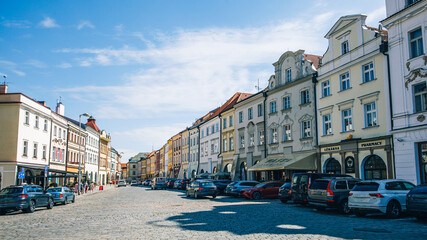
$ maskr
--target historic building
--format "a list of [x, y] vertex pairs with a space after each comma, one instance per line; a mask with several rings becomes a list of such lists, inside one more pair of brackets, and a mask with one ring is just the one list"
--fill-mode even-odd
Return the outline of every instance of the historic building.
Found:
[[99, 158], [100, 136], [100, 130], [96, 124], [96, 120], [93, 117], [89, 117], [86, 124], [87, 137], [86, 146], [85, 172], [88, 178], [88, 180], [95, 183], [99, 182], [98, 169], [99, 171]]
[[181, 178], [187, 179], [189, 176], [188, 169], [190, 150], [190, 137], [188, 128], [181, 132], [181, 138], [182, 144], [181, 142], [182, 150], [181, 156], [182, 160], [181, 169], [180, 169], [178, 177]]
[[[70, 118], [64, 117], [67, 121], [68, 129], [67, 154], [66, 165], [67, 176], [69, 172], [71, 176], [67, 178], [67, 183], [69, 178], [71, 182], [77, 183], [78, 181], [79, 167], [80, 169], [81, 179], [83, 183], [86, 179], [85, 172], [85, 165], [86, 139], [87, 138], [86, 125], [85, 124]], [[53, 129], [53, 136], [57, 135], [59, 138], [63, 132], [60, 133], [57, 128], [58, 133], [55, 133], [55, 129]], [[63, 153], [58, 155], [64, 157], [65, 157]]]
[[199, 132], [199, 126], [202, 120], [203, 119], [198, 119], [189, 129], [190, 146], [189, 147], [189, 162], [187, 171], [190, 178], [195, 178], [197, 174], [199, 157], [199, 137], [200, 139]]
[[386, 39], [386, 32], [365, 25], [366, 15], [351, 15], [341, 17], [333, 26], [325, 36], [329, 43], [328, 48], [323, 57], [318, 72], [317, 84], [319, 148], [320, 152], [319, 171], [329, 173], [339, 173], [352, 175], [366, 180], [395, 178], [394, 169], [392, 137], [390, 133], [391, 126], [390, 122], [389, 93], [387, 77], [387, 59], [381, 52], [381, 47]]
[[50, 144], [51, 126], [52, 122], [51, 117], [51, 110], [45, 106], [44, 102], [38, 102], [21, 93], [7, 93], [7, 85], [1, 85], [0, 88], [0, 176], [0, 188], [21, 183], [25, 180], [28, 183], [38, 184], [43, 186], [45, 182], [45, 178], [48, 167], [50, 152]]
[[172, 142], [173, 166], [172, 172], [173, 172], [171, 176], [175, 178], [177, 178], [181, 167], [181, 151], [182, 153], [181, 144], [182, 144], [181, 137], [181, 133], [178, 133], [171, 138], [173, 143]]
[[[319, 62], [320, 56], [305, 54], [303, 49], [295, 52], [289, 51], [282, 54], [278, 61], [272, 64], [275, 68], [275, 75], [270, 77], [268, 90], [265, 91], [264, 120], [264, 129], [267, 156], [248, 170], [256, 172], [257, 180], [261, 177], [260, 172], [265, 180], [278, 180], [291, 179], [294, 172], [309, 171], [316, 171], [316, 156], [317, 136], [314, 85], [312, 82], [312, 76], [315, 72]], [[256, 144], [256, 136], [255, 125], [252, 121], [254, 117], [253, 108], [249, 106], [244, 113], [244, 117], [247, 117], [249, 121], [247, 127], [248, 131], [247, 141], [248, 153], [254, 152]]]
[[99, 180], [98, 184], [99, 184], [103, 185], [108, 183], [107, 181], [109, 173], [109, 172], [106, 171], [111, 167], [107, 167], [109, 160], [109, 150], [110, 146], [111, 138], [109, 134], [107, 134], [105, 130], [102, 130], [100, 135], [99, 164]]
[[[167, 174], [166, 176], [170, 178], [174, 177], [173, 176], [173, 141], [172, 139], [168, 139], [167, 144], [167, 162], [165, 159], [165, 171]], [[166, 156], [166, 151], [165, 154]]]
[[159, 169], [158, 173], [159, 171], [159, 177], [163, 177], [167, 176], [164, 174], [166, 173], [165, 170], [165, 152], [167, 144], [165, 144], [159, 151], [160, 156], [160, 160], [158, 168]]
[[56, 112], [51, 113], [52, 120], [51, 143], [51, 155], [49, 163], [49, 173], [50, 182], [55, 183], [60, 186], [65, 184], [66, 168], [66, 160], [67, 142], [68, 126], [67, 121], [64, 117], [65, 108], [62, 102], [58, 102], [56, 108]]
[[396, 178], [410, 181], [416, 184], [427, 184], [427, 126], [426, 122], [427, 110], [427, 56], [425, 51], [427, 43], [427, 1], [407, 0], [388, 0], [386, 3], [387, 18], [381, 22], [388, 31], [388, 55], [390, 63], [390, 79], [392, 102], [391, 106], [394, 150]]
[[231, 173], [232, 169], [233, 161], [235, 157], [235, 150], [236, 146], [235, 141], [235, 123], [234, 119], [235, 113], [235, 107], [230, 107], [229, 109], [225, 109], [220, 115], [221, 123], [221, 142], [222, 140], [220, 157], [221, 159], [221, 164], [220, 168], [223, 173], [223, 178], [231, 178]]

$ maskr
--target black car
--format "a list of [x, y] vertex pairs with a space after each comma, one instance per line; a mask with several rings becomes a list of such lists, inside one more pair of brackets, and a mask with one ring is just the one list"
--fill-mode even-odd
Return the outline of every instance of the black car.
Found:
[[427, 185], [420, 185], [422, 186], [418, 186], [410, 191], [407, 195], [407, 209], [408, 213], [412, 215], [417, 217], [417, 219], [422, 220], [426, 220], [427, 218]]
[[349, 177], [333, 177], [331, 178], [321, 178], [314, 181], [310, 186], [308, 192], [308, 201], [309, 205], [314, 206], [316, 209], [321, 210], [328, 208], [334, 208], [338, 209], [341, 213], [345, 214], [349, 214], [351, 212], [348, 206], [348, 201], [349, 193], [357, 183], [361, 182], [361, 180], [357, 178]]
[[226, 191], [225, 190], [227, 187], [232, 181], [228, 180], [213, 180], [213, 182], [217, 188], [218, 192], [218, 194], [222, 194]]
[[212, 198], [216, 198], [218, 191], [217, 193], [217, 188], [212, 181], [206, 180], [197, 180], [188, 185], [186, 192], [186, 196], [188, 197], [192, 196], [197, 199], [197, 198], [207, 196], [212, 196]]
[[291, 200], [291, 196], [290, 192], [291, 186], [291, 182], [288, 182], [284, 184], [279, 188], [278, 198], [282, 201], [280, 202], [285, 203]]
[[351, 177], [351, 176], [339, 174], [314, 173], [294, 173], [292, 179], [291, 191], [292, 201], [298, 203], [305, 205], [307, 203], [308, 189], [311, 184], [317, 179], [319, 178], [338, 177]]
[[37, 185], [26, 185], [24, 186], [10, 186], [5, 188], [0, 191], [0, 215], [4, 215], [7, 211], [12, 210], [22, 210], [25, 212], [30, 213], [34, 212], [36, 207], [47, 207], [47, 209], [53, 208], [54, 204], [54, 200], [52, 195], [46, 191], [44, 191], [42, 187]]
[[167, 178], [166, 183], [167, 183], [167, 187], [170, 189], [172, 189], [174, 186], [174, 184], [176, 180], [175, 178]]

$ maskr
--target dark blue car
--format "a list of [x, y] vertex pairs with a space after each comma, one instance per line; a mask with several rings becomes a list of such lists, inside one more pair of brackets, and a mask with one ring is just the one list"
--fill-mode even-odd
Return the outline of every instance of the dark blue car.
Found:
[[50, 188], [46, 191], [52, 194], [54, 201], [55, 205], [57, 203], [61, 203], [64, 205], [65, 205], [69, 202], [75, 203], [75, 195], [73, 191], [72, 191], [67, 187], [53, 187], [55, 188]]
[[52, 195], [46, 191], [43, 190], [43, 188], [37, 185], [27, 185], [23, 186], [10, 186], [5, 188], [0, 191], [0, 215], [4, 215], [7, 211], [12, 210], [22, 210], [25, 212], [31, 213], [35, 211], [35, 208], [40, 207], [47, 207], [47, 209], [51, 209], [54, 205], [54, 201]]

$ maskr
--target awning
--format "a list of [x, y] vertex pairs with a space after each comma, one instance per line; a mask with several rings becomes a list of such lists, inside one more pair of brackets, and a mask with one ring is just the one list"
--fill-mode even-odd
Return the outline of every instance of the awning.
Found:
[[293, 153], [289, 155], [285, 156], [271, 156], [266, 158], [262, 160], [258, 163], [247, 170], [252, 171], [256, 171], [279, 170], [316, 170], [316, 154], [311, 151], [306, 153]]

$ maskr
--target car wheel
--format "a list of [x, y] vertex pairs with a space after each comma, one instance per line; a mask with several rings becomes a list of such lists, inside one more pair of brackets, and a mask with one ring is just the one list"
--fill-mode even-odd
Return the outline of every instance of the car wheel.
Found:
[[71, 202], [74, 203], [75, 201], [75, 196], [73, 196], [73, 198]]
[[352, 211], [351, 210], [348, 205], [348, 199], [343, 200], [340, 204], [340, 206], [339, 211], [343, 214], [348, 214]]
[[212, 195], [212, 197], [214, 200], [217, 196], [216, 195]]
[[189, 198], [190, 196], [189, 192], [187, 190], [186, 192], [186, 197]]
[[261, 198], [261, 193], [259, 192], [255, 192], [252, 194], [252, 198], [255, 200], [260, 200]]
[[395, 201], [391, 201], [387, 206], [386, 214], [388, 218], [398, 218], [400, 216], [401, 210], [400, 205]]
[[23, 210], [28, 213], [33, 213], [35, 210], [35, 204], [36, 204], [34, 200], [31, 200], [29, 203], [28, 207], [25, 209]]
[[279, 200], [283, 203], [287, 203], [288, 201], [289, 200], [281, 199]]
[[54, 205], [54, 202], [52, 198], [49, 198], [48, 202], [47, 209], [52, 209]]
[[364, 211], [359, 210], [355, 210], [354, 212], [357, 217], [362, 217], [366, 216], [367, 213]]
[[68, 199], [66, 197], [64, 201], [62, 204], [65, 205], [68, 203]]
[[194, 198], [197, 199], [199, 198], [199, 196], [197, 192], [194, 193]]

